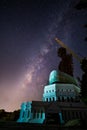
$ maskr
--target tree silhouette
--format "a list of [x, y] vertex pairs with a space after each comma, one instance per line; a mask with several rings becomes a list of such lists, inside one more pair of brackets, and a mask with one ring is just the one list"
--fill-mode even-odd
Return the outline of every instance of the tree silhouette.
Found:
[[[87, 10], [87, 0], [80, 0], [80, 2], [74, 7], [78, 10], [82, 10], [81, 9]], [[87, 23], [83, 26], [86, 28], [87, 28]], [[83, 39], [86, 41], [87, 41], [87, 36]]]
[[0, 121], [17, 121], [18, 117], [19, 119], [20, 110], [17, 110], [13, 112], [7, 112], [3, 109], [1, 109], [0, 112]]
[[[87, 104], [87, 59], [85, 58], [84, 57], [81, 63], [81, 68], [83, 72], [82, 78], [81, 81], [81, 96], [84, 101], [86, 101]], [[82, 10], [81, 9], [87, 10], [87, 0], [80, 0], [80, 2], [74, 7], [78, 10]], [[86, 28], [87, 28], [87, 23], [83, 26]], [[87, 41], [87, 36], [83, 39], [86, 41]]]
[[74, 7], [79, 10], [82, 9], [87, 9], [87, 0], [80, 0], [79, 3]]
[[81, 83], [81, 97], [83, 98], [87, 98], [87, 59], [85, 58], [84, 58], [81, 63], [81, 68], [83, 71], [83, 73]]

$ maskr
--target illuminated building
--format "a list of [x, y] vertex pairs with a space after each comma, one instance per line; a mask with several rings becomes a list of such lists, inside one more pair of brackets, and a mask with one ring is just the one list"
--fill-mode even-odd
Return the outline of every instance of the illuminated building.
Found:
[[87, 116], [87, 107], [80, 99], [80, 88], [77, 81], [71, 76], [69, 76], [69, 75], [59, 71], [54, 70], [50, 73], [49, 78], [49, 84], [44, 87], [43, 98], [42, 96], [42, 101], [38, 101], [26, 102], [22, 103], [21, 108], [19, 119], [18, 118], [17, 122], [37, 123], [41, 123], [41, 124], [45, 123], [61, 124], [63, 124], [68, 121], [74, 119], [85, 119], [85, 116]]

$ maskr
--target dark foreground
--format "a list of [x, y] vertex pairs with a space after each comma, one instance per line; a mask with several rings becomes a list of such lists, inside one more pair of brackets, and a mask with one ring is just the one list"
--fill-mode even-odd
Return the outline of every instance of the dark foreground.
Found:
[[49, 124], [51, 125], [45, 124], [33, 124], [23, 123], [9, 122], [0, 122], [0, 130], [84, 130], [82, 129], [87, 130], [87, 128], [84, 128], [80, 126], [76, 127], [66, 127], [55, 125], [53, 125]]

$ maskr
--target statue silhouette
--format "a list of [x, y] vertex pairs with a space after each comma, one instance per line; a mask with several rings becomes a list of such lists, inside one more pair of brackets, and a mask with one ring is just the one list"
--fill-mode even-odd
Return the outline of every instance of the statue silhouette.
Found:
[[60, 47], [57, 52], [57, 54], [61, 59], [61, 60], [59, 64], [58, 69], [62, 72], [66, 73], [72, 76], [73, 76], [73, 64], [72, 55], [71, 54], [67, 54], [66, 49], [64, 47]]

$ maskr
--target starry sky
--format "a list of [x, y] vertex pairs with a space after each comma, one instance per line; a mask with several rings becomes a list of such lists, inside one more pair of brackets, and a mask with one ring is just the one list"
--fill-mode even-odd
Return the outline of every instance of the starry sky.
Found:
[[[57, 37], [82, 58], [83, 57], [87, 56], [87, 42], [84, 41], [87, 31], [86, 27], [85, 29], [83, 24], [87, 23], [87, 10], [81, 9], [83, 10], [77, 10], [73, 7], [80, 1], [72, 0], [0, 0], [0, 109], [4, 109], [7, 111], [13, 111], [20, 108], [21, 103], [25, 101], [42, 100], [42, 96], [44, 87], [48, 83], [49, 75], [52, 70], [57, 69], [60, 59], [57, 55], [57, 49], [61, 46], [54, 41], [55, 37]], [[74, 69], [74, 77], [81, 77], [82, 73], [79, 62], [73, 57]]]

